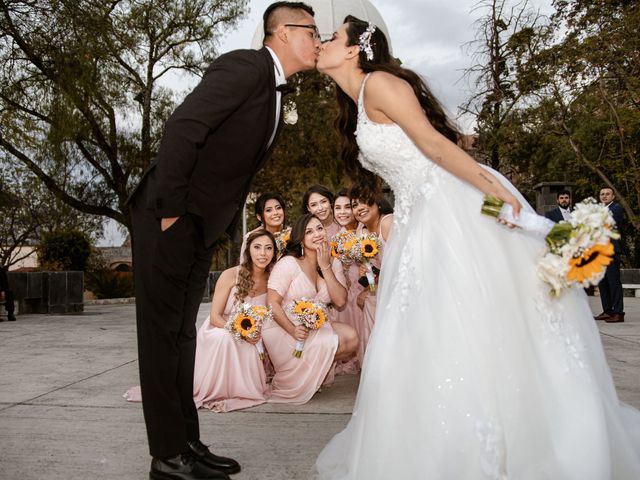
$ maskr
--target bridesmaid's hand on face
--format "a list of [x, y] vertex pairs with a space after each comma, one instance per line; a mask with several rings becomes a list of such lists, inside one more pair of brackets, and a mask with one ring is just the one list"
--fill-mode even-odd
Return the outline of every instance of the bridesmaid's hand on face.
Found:
[[308, 329], [300, 325], [297, 325], [294, 330], [293, 334], [293, 338], [294, 338], [299, 341], [303, 341], [307, 339], [309, 333]]
[[325, 270], [331, 267], [332, 259], [330, 246], [328, 242], [324, 240], [318, 247], [316, 251], [317, 255], [317, 264], [321, 269]]

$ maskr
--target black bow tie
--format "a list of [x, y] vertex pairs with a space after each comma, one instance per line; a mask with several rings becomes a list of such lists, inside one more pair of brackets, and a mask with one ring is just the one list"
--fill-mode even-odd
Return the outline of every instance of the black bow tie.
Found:
[[281, 95], [284, 96], [294, 92], [296, 88], [286, 83], [276, 86], [276, 91], [281, 92]]

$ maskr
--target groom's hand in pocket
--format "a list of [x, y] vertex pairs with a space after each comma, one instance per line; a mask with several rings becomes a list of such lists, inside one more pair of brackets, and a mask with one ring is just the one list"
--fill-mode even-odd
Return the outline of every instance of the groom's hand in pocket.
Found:
[[161, 231], [165, 231], [169, 228], [177, 221], [179, 217], [169, 217], [165, 218], [161, 218]]

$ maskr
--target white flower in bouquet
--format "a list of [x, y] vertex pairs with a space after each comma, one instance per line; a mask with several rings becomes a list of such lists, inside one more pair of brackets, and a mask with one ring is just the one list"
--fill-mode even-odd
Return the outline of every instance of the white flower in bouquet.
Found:
[[549, 252], [538, 262], [537, 271], [539, 278], [548, 284], [551, 288], [551, 292], [554, 296], [558, 296], [563, 290], [569, 286], [567, 279], [567, 275], [569, 271], [569, 264], [567, 258]]

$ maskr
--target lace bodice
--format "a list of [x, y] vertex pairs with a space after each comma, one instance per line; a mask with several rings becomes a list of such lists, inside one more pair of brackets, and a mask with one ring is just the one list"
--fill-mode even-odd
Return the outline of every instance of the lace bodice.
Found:
[[402, 129], [396, 124], [382, 124], [371, 121], [367, 116], [364, 106], [364, 89], [370, 74], [366, 75], [358, 97], [358, 116], [356, 134], [357, 141], [360, 151], [360, 163], [367, 169], [381, 177], [393, 190], [395, 198], [394, 220], [396, 224], [407, 224], [412, 206], [429, 194], [435, 184], [441, 177], [443, 170], [422, 153]]

